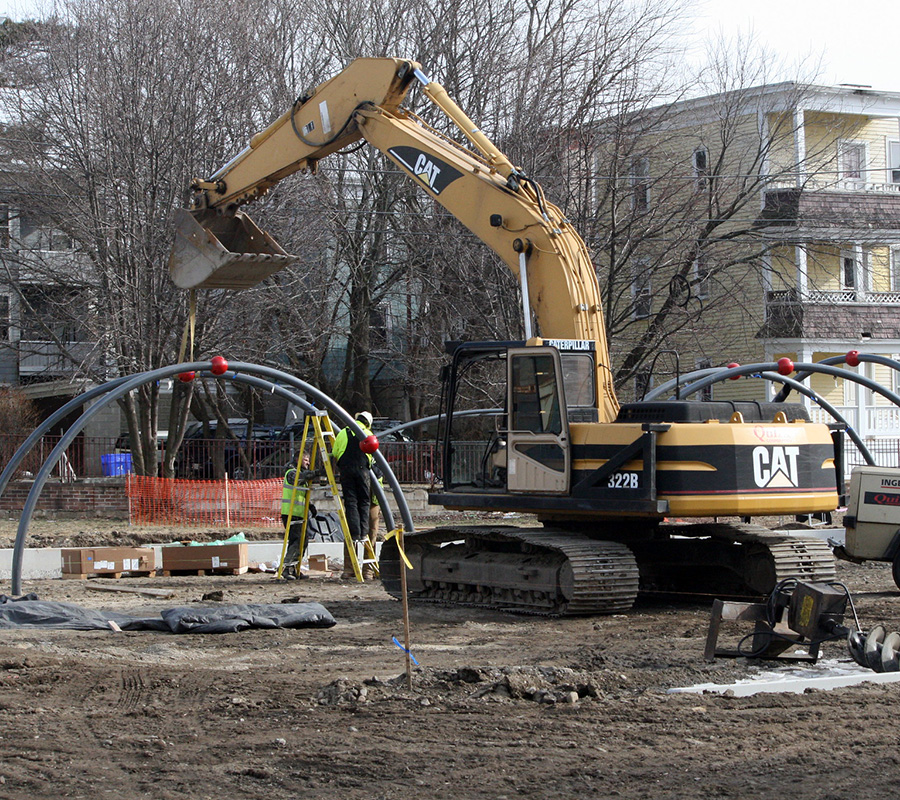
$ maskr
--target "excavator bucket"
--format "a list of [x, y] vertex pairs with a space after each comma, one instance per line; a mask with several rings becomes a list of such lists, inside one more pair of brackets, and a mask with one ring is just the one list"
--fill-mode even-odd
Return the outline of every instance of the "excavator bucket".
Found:
[[248, 216], [241, 212], [223, 215], [207, 210], [193, 212], [182, 208], [176, 215], [176, 234], [169, 262], [170, 273], [174, 283], [181, 288], [245, 289], [252, 286], [298, 259], [282, 249], [269, 234], [258, 227]]

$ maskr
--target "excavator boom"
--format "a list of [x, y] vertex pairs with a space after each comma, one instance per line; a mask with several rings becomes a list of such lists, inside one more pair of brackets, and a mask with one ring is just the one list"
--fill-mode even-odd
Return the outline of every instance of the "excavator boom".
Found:
[[[193, 183], [192, 210], [180, 212], [170, 264], [172, 279], [179, 287], [242, 289], [254, 285], [295, 260], [237, 208], [263, 196], [276, 182], [302, 169], [314, 169], [317, 161], [363, 138], [386, 156], [499, 256], [520, 280], [528, 306], [524, 309], [526, 338], [532, 340], [532, 314], [539, 321], [541, 337], [558, 340], [589, 342], [594, 352], [599, 421], [613, 421], [619, 409], [612, 382], [600, 294], [595, 271], [584, 243], [559, 208], [545, 200], [541, 187], [511, 163], [437, 84], [424, 76], [418, 63], [399, 59], [359, 59], [296, 103], [274, 123], [251, 139], [250, 145], [208, 179]], [[462, 146], [436, 132], [400, 106], [414, 80], [420, 84], [423, 92], [459, 129], [478, 152]]]

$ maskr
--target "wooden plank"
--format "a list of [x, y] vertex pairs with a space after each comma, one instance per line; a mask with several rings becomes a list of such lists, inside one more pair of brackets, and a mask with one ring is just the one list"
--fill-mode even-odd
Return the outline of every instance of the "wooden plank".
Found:
[[173, 596], [177, 593], [176, 590], [152, 588], [149, 587], [145, 588], [115, 584], [95, 583], [87, 583], [85, 588], [91, 590], [97, 591], [131, 593], [162, 598], [168, 598]]
[[113, 572], [103, 572], [97, 573], [91, 572], [89, 573], [62, 573], [61, 575], [62, 579], [86, 580], [90, 577], [95, 577], [117, 579], [121, 578], [123, 574], [122, 572], [115, 573]]
[[163, 577], [184, 576], [212, 576], [241, 575], [246, 573], [250, 570], [248, 566], [244, 566], [239, 568], [215, 568], [193, 569], [164, 569], [160, 572]]
[[126, 575], [133, 577], [155, 577], [157, 573], [156, 569], [148, 571], [97, 572], [79, 573], [73, 573], [65, 572], [61, 573], [61, 579], [87, 580], [89, 578], [108, 578], [117, 580]]

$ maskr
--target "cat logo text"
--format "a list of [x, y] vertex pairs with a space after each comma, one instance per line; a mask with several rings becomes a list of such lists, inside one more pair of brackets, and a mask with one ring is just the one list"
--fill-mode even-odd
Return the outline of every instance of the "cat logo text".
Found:
[[754, 481], [759, 488], [786, 488], [799, 486], [798, 461], [800, 450], [798, 446], [758, 446], [753, 449], [752, 458]]
[[435, 194], [439, 195], [448, 185], [462, 176], [461, 172], [447, 163], [428, 153], [417, 148], [406, 146], [397, 146], [388, 149], [388, 153], [403, 167]]

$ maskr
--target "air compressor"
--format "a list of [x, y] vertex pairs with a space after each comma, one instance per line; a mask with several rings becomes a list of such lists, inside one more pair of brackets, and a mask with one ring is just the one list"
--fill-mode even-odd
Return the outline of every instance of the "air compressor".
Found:
[[836, 557], [858, 563], [873, 560], [891, 563], [894, 582], [900, 589], [900, 469], [870, 466], [853, 469], [847, 500], [847, 511], [844, 518], [846, 534], [844, 544], [833, 547]]

